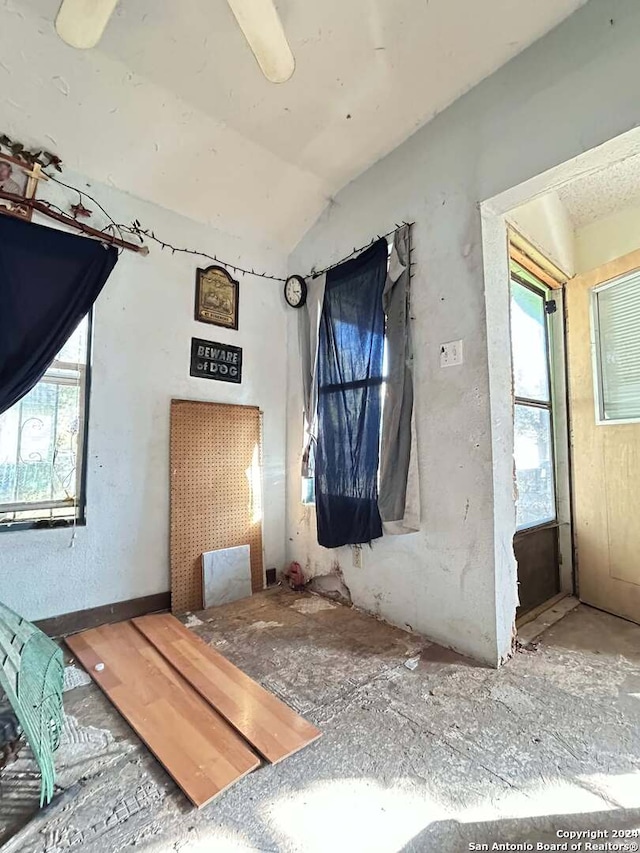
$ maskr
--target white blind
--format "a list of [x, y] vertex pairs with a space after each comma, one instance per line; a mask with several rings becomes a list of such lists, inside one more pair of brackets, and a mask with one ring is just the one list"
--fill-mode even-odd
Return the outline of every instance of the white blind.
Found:
[[596, 306], [596, 338], [601, 400], [601, 417], [605, 420], [619, 420], [640, 418], [640, 272], [635, 272], [595, 293]]

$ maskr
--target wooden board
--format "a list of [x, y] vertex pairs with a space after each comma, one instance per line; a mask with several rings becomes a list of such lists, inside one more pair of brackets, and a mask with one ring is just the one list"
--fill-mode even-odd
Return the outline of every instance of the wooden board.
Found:
[[[260, 765], [260, 760], [234, 730], [165, 660], [147, 639], [129, 622], [122, 622], [93, 629], [67, 638], [66, 643], [83, 666], [196, 807], [203, 806], [233, 783]], [[94, 667], [101, 662], [105, 668], [99, 673]]]
[[262, 467], [261, 414], [258, 408], [254, 407], [181, 400], [171, 400], [170, 472], [171, 504], [170, 537], [172, 610], [177, 613], [203, 609], [202, 576], [202, 552], [248, 544], [250, 548], [252, 592], [264, 589], [262, 527]]
[[321, 731], [301, 717], [275, 696], [263, 688], [169, 614], [156, 614], [137, 618], [133, 621], [136, 627], [203, 697], [268, 761], [275, 763], [294, 753], [320, 737]]

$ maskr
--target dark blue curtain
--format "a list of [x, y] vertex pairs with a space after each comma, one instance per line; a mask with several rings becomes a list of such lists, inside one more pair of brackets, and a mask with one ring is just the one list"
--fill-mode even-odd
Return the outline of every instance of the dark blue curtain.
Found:
[[368, 542], [382, 535], [377, 486], [381, 411], [381, 388], [383, 371], [384, 319], [382, 296], [386, 278], [388, 250], [386, 240], [380, 240], [365, 252], [328, 273], [320, 327], [318, 361], [318, 432], [315, 481], [318, 543], [328, 548]]
[[16, 403], [37, 383], [80, 321], [87, 314], [100, 292], [117, 260], [117, 251], [112, 247], [107, 248], [100, 242], [0, 214], [0, 414]]

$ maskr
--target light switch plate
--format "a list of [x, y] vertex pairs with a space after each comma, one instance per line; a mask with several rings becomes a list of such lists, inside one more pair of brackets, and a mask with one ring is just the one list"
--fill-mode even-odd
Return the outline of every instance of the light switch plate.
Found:
[[440, 351], [440, 367], [449, 367], [463, 364], [463, 340], [457, 340], [441, 344]]

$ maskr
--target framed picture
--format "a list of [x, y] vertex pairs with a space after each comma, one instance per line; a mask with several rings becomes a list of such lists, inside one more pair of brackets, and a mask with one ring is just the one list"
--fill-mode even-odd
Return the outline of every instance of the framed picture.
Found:
[[[27, 199], [33, 198], [35, 194], [35, 185], [38, 181], [32, 181], [26, 173], [31, 168], [28, 164], [0, 152], [0, 191]], [[31, 220], [32, 210], [28, 205], [22, 205], [17, 201], [0, 198], [0, 212], [28, 220]]]
[[195, 320], [202, 322], [236, 330], [238, 329], [238, 317], [239, 283], [230, 276], [226, 269], [215, 265], [202, 269], [198, 268], [196, 272]]

